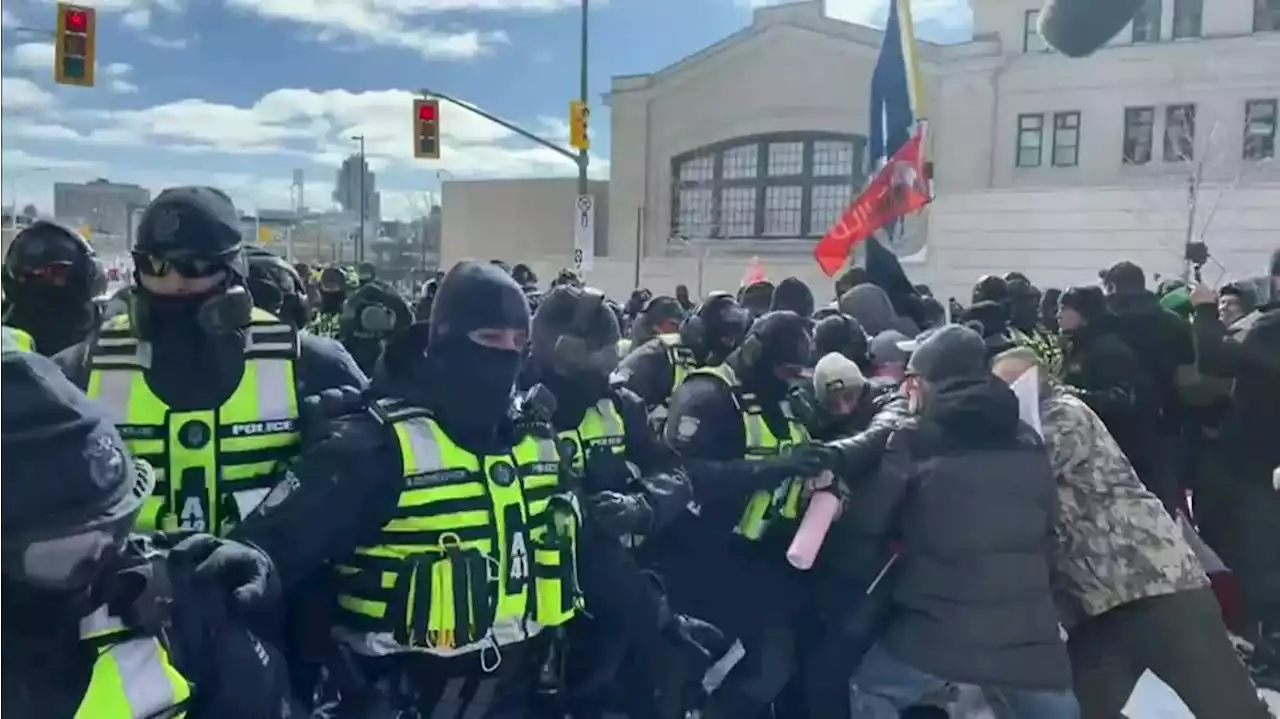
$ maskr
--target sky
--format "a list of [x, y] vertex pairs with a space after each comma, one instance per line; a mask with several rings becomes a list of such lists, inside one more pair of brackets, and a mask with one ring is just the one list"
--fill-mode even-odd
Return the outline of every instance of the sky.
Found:
[[[52, 211], [52, 182], [104, 178], [158, 189], [181, 184], [213, 185], [228, 192], [243, 212], [291, 208], [292, 171], [303, 170], [307, 207], [329, 210], [337, 165], [357, 148], [351, 137], [361, 135], [381, 193], [384, 219], [414, 216], [431, 203], [442, 179], [574, 175], [575, 166], [557, 154], [446, 102], [441, 112], [442, 158], [436, 162], [412, 158], [411, 106], [418, 89], [429, 88], [454, 96], [558, 143], [567, 145], [567, 102], [577, 94], [580, 0], [83, 0], [98, 9], [97, 82], [94, 88], [61, 87], [52, 83], [53, 43], [37, 34], [54, 26], [53, 0], [4, 0], [0, 35], [0, 133], [3, 203], [35, 204], [42, 213]], [[601, 98], [614, 75], [655, 72], [749, 24], [753, 6], [777, 3], [773, 0], [590, 0], [591, 175], [608, 177], [609, 121]], [[942, 42], [964, 41], [972, 35], [968, 0], [913, 0], [918, 38]], [[830, 17], [882, 27], [888, 0], [826, 0]]]

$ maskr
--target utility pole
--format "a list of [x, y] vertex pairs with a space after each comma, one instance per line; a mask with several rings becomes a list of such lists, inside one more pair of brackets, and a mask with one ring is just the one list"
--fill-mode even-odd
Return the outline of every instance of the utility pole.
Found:
[[[581, 0], [580, 25], [580, 62], [579, 85], [579, 99], [584, 105], [588, 105], [589, 84], [588, 60], [589, 38], [589, 0]], [[587, 176], [589, 156], [587, 149], [579, 149], [577, 158], [578, 172], [578, 195], [588, 195], [588, 183]]]
[[365, 150], [365, 135], [353, 135], [351, 139], [359, 143], [359, 170], [360, 174], [359, 189], [360, 194], [359, 207], [358, 236], [355, 251], [357, 264], [365, 261], [364, 245], [365, 241], [365, 229], [367, 206], [366, 178], [367, 172]]

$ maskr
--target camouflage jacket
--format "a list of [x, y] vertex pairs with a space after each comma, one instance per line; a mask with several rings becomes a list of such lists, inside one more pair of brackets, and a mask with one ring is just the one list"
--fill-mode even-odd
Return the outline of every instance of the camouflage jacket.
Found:
[[1065, 392], [1053, 389], [1046, 391], [1041, 406], [1043, 431], [1058, 485], [1059, 509], [1056, 526], [1055, 593], [1067, 626], [1083, 618], [1095, 616], [1133, 600], [1208, 586], [1208, 578], [1176, 522], [1166, 511], [1160, 500], [1141, 483], [1133, 468], [1100, 419], [1082, 400]]

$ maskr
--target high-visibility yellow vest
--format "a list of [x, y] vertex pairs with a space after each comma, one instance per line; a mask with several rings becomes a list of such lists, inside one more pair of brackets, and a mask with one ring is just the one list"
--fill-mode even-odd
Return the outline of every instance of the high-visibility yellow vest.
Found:
[[[134, 457], [147, 460], [156, 470], [156, 490], [139, 515], [138, 528], [143, 531], [187, 529], [223, 534], [260, 504], [277, 481], [280, 466], [295, 457], [300, 445], [295, 367], [300, 345], [296, 331], [267, 312], [255, 308], [250, 326], [245, 329], [244, 369], [240, 383], [222, 406], [192, 411], [172, 411], [152, 390], [147, 380], [151, 361], [151, 345], [134, 337], [128, 315], [105, 322], [93, 351], [88, 394], [105, 406]], [[190, 382], [203, 381], [194, 375]]]
[[[567, 460], [574, 469], [581, 471], [586, 470], [586, 459], [604, 454], [613, 455], [623, 455], [626, 450], [626, 435], [624, 419], [611, 398], [606, 397], [586, 411], [582, 420], [577, 428], [562, 431], [558, 433], [558, 448], [561, 459]], [[626, 535], [620, 538], [624, 546], [637, 547], [643, 543], [645, 538], [641, 535]], [[640, 478], [639, 468], [629, 462], [625, 462], [631, 479]]]
[[[746, 443], [745, 458], [759, 460], [786, 454], [794, 447], [809, 440], [807, 429], [795, 417], [787, 400], [781, 401], [781, 409], [789, 425], [789, 437], [777, 437], [764, 420], [760, 402], [754, 393], [746, 391], [735, 371], [727, 363], [722, 365], [694, 370], [691, 375], [707, 375], [715, 377], [727, 384], [732, 391], [735, 405], [742, 417]], [[774, 520], [779, 518], [793, 520], [799, 518], [801, 494], [804, 478], [792, 478], [771, 491], [759, 491], [752, 496], [734, 532], [750, 540], [758, 540]]]
[[172, 664], [167, 650], [159, 640], [151, 636], [137, 636], [135, 632], [103, 607], [81, 620], [80, 631], [81, 640], [96, 648], [97, 654], [88, 688], [75, 715], [75, 719], [150, 719], [162, 717], [166, 719], [186, 717], [186, 707], [191, 695], [191, 687], [187, 680]]
[[484, 671], [493, 671], [501, 657], [499, 648], [533, 638], [546, 627], [567, 624], [583, 605], [577, 579], [577, 540], [581, 517], [577, 501], [561, 483], [556, 440], [527, 437], [507, 454], [478, 457], [455, 444], [426, 410], [385, 398], [370, 408], [376, 418], [394, 431], [401, 453], [405, 481], [395, 516], [385, 523], [376, 542], [361, 548], [335, 568], [338, 587], [337, 635], [361, 654], [378, 656], [416, 650], [447, 658], [477, 653]]
[[20, 329], [7, 326], [3, 326], [3, 351], [35, 352], [34, 340], [30, 334]]
[[[669, 364], [672, 370], [671, 396], [691, 372], [699, 368], [699, 364], [690, 348], [683, 343], [678, 333], [666, 333], [657, 336], [664, 348]], [[652, 409], [649, 413], [650, 422], [654, 429], [660, 436], [663, 431], [668, 413], [667, 403], [670, 399], [670, 394], [662, 404]]]
[[330, 338], [337, 338], [339, 334], [341, 319], [341, 313], [317, 313], [304, 329], [309, 333], [318, 336]]

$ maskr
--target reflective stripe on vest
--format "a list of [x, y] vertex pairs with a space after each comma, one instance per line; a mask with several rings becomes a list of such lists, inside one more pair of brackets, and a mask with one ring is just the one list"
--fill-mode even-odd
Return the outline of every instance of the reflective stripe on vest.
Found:
[[667, 403], [691, 372], [698, 369], [699, 365], [691, 349], [684, 345], [678, 333], [667, 333], [656, 336], [663, 344], [666, 354], [668, 363], [672, 370], [671, 392], [663, 402], [649, 412], [650, 423], [659, 437], [663, 433], [668, 413]]
[[3, 326], [3, 351], [35, 352], [33, 337], [30, 334], [20, 329], [7, 326]]
[[[577, 428], [558, 433], [558, 449], [561, 457], [569, 458], [573, 467], [580, 471], [585, 470], [587, 458], [603, 454], [624, 455], [626, 448], [625, 422], [611, 398], [606, 397], [585, 412], [582, 420]], [[620, 538], [624, 546], [636, 547], [643, 543], [644, 537], [640, 535], [627, 535]], [[630, 473], [628, 480], [639, 478], [639, 468], [627, 461], [626, 466]]]
[[[80, 632], [81, 640], [99, 647], [88, 688], [74, 719], [140, 719], [158, 717], [185, 717], [184, 707], [191, 694], [189, 683], [172, 664], [168, 653], [160, 641], [150, 636], [134, 637], [132, 630], [102, 607], [81, 621]], [[120, 635], [120, 642], [112, 642], [113, 635]]]
[[133, 455], [146, 460], [157, 470], [156, 490], [139, 515], [138, 528], [145, 531], [187, 529], [223, 534], [260, 504], [278, 479], [277, 468], [294, 457], [299, 449], [298, 416], [294, 362], [299, 350], [297, 332], [268, 313], [254, 309], [253, 322], [245, 331], [245, 363], [240, 383], [221, 407], [192, 411], [173, 411], [151, 390], [148, 380], [152, 346], [133, 337], [127, 315], [106, 322], [93, 352], [88, 395], [104, 404]]
[[[726, 383], [733, 390], [734, 401], [743, 419], [746, 449], [744, 458], [757, 460], [765, 459], [787, 453], [797, 444], [808, 441], [809, 437], [806, 428], [794, 417], [788, 401], [784, 400], [780, 403], [781, 410], [789, 425], [789, 437], [779, 439], [765, 423], [760, 403], [753, 393], [744, 391], [741, 381], [730, 366], [722, 364], [718, 366], [698, 369], [690, 374], [709, 374]], [[759, 491], [752, 496], [734, 532], [753, 541], [759, 539], [775, 517], [794, 520], [799, 517], [801, 492], [804, 478], [793, 478], [782, 483], [774, 491]]]
[[394, 517], [383, 526], [376, 544], [358, 549], [337, 567], [339, 634], [360, 653], [380, 655], [416, 650], [447, 657], [479, 652], [482, 668], [490, 672], [500, 660], [499, 647], [529, 639], [545, 627], [566, 624], [582, 605], [576, 574], [579, 509], [575, 499], [561, 487], [556, 441], [527, 437], [508, 454], [480, 458], [456, 445], [425, 410], [391, 400], [380, 400], [371, 411], [394, 430], [400, 448], [405, 482]]

